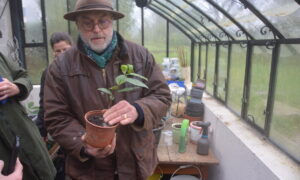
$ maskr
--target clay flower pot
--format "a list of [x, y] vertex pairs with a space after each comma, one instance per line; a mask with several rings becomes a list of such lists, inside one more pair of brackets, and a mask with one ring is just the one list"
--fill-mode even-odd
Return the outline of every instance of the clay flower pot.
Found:
[[94, 110], [86, 113], [84, 117], [86, 122], [86, 134], [85, 139], [88, 144], [94, 147], [101, 148], [103, 148], [110, 144], [111, 144], [112, 141], [114, 137], [116, 128], [119, 125], [117, 124], [112, 126], [95, 123], [91, 122], [91, 117], [102, 117], [102, 116], [106, 110]]

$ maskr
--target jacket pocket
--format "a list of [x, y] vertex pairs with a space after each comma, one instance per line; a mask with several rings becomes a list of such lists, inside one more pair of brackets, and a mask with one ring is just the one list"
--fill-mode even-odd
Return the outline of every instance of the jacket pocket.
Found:
[[133, 133], [132, 135], [132, 139], [131, 150], [133, 151], [134, 157], [136, 160], [136, 165], [137, 169], [136, 170], [138, 178], [139, 179], [147, 179], [147, 177], [151, 175], [158, 162], [156, 149], [154, 145], [154, 141], [155, 139], [152, 130], [144, 130], [142, 131]]

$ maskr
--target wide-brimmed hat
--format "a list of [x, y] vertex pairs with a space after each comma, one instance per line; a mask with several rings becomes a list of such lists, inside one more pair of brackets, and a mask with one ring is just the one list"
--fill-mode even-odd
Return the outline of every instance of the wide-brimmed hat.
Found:
[[110, 0], [78, 0], [73, 11], [68, 13], [64, 15], [64, 18], [71, 21], [75, 21], [77, 16], [80, 14], [88, 12], [106, 12], [111, 14], [114, 20], [119, 19], [124, 17], [124, 14], [120, 13], [121, 12], [116, 11], [112, 8], [112, 4]]

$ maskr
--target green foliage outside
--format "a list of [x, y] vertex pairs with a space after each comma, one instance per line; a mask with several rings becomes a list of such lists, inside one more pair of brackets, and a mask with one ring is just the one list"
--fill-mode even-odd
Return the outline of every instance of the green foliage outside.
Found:
[[[299, 79], [300, 75], [299, 69], [300, 65], [300, 61], [298, 60], [300, 49], [300, 45], [281, 45], [276, 82], [274, 107], [272, 116], [270, 134], [270, 138], [280, 146], [298, 159], [300, 159], [300, 154], [298, 150], [300, 146], [300, 98], [299, 94], [300, 90], [300, 83]], [[271, 65], [271, 51], [263, 46], [254, 46], [251, 62], [252, 64], [250, 78], [251, 83], [249, 100], [248, 117], [254, 120], [254, 123], [263, 129], [265, 125], [265, 116], [264, 111], [266, 108], [269, 90], [269, 84]], [[243, 88], [245, 71], [246, 57], [246, 48], [242, 48], [237, 45], [233, 45], [232, 50], [228, 96], [228, 106], [238, 113], [240, 113], [242, 104], [241, 100], [243, 96]], [[210, 84], [213, 80], [213, 75], [212, 70], [214, 67], [212, 63], [209, 59], [208, 70], [208, 81]], [[209, 46], [209, 55], [214, 49]], [[211, 55], [207, 58], [211, 58]]]

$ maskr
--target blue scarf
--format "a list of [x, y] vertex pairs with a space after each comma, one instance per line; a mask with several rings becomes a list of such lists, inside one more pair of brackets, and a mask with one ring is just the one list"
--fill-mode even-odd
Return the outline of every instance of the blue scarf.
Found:
[[90, 57], [100, 68], [104, 68], [106, 65], [108, 61], [111, 57], [113, 53], [113, 51], [116, 47], [117, 43], [117, 37], [115, 32], [113, 32], [113, 36], [111, 42], [108, 46], [103, 52], [99, 53], [98, 53], [93, 50], [88, 46], [84, 43], [83, 42], [84, 49], [88, 57]]

